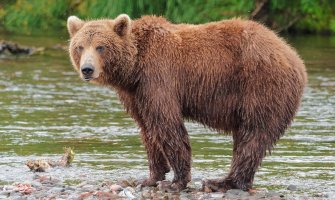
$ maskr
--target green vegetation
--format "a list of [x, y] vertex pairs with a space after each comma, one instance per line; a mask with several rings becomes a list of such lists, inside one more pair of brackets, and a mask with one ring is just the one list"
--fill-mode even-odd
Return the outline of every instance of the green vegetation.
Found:
[[235, 0], [212, 0], [208, 1], [202, 0], [157, 0], [153, 1], [149, 0], [42, 0], [2, 0], [0, 3], [0, 27], [6, 30], [27, 33], [34, 31], [59, 30], [65, 31], [65, 26], [66, 20], [69, 15], [77, 15], [83, 18], [91, 19], [94, 18], [113, 18], [121, 13], [126, 13], [133, 18], [137, 18], [143, 15], [151, 14], [164, 16], [174, 22], [200, 23], [234, 17], [250, 18], [264, 23], [273, 29], [278, 31], [282, 31], [310, 33], [335, 33], [335, 1], [331, 0]]

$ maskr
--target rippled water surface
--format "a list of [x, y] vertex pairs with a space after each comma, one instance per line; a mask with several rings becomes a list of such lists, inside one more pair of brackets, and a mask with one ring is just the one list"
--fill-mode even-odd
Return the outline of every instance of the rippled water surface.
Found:
[[[147, 162], [144, 148], [140, 141], [138, 130], [134, 122], [124, 111], [113, 91], [86, 83], [80, 80], [72, 68], [65, 50], [53, 49], [56, 44], [66, 45], [67, 37], [26, 37], [4, 34], [0, 34], [0, 39], [16, 41], [22, 44], [46, 48], [44, 52], [33, 56], [7, 57], [0, 57], [0, 184], [10, 184], [14, 182], [20, 182], [30, 179], [33, 175], [24, 164], [28, 159], [59, 158], [65, 146], [73, 147], [76, 153], [73, 165], [67, 169], [51, 169], [46, 175], [57, 176], [70, 184], [74, 184], [83, 180], [92, 179], [102, 180], [107, 179], [115, 180], [119, 178], [129, 177], [144, 178], [147, 173]], [[325, 193], [335, 191], [335, 38], [308, 36], [301, 36], [287, 39], [296, 48], [306, 62], [309, 76], [309, 83], [306, 89], [301, 108], [292, 126], [276, 147], [272, 155], [266, 157], [255, 179], [255, 187], [272, 189], [285, 191], [288, 185], [292, 184], [297, 185], [298, 193], [304, 194]], [[191, 138], [193, 151], [193, 164], [192, 173], [194, 178], [223, 177], [228, 172], [231, 158], [232, 144], [231, 137], [218, 134], [193, 123], [186, 123]]]

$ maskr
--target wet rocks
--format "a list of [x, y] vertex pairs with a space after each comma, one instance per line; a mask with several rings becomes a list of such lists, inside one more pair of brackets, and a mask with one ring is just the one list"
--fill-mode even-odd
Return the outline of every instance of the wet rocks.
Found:
[[[259, 200], [263, 199], [280, 200], [288, 197], [277, 192], [260, 189], [252, 190], [248, 192], [235, 189], [229, 190], [225, 193], [219, 192], [213, 192], [207, 193], [201, 190], [201, 180], [193, 180], [188, 184], [188, 188], [180, 192], [176, 192], [166, 191], [158, 186], [159, 187], [139, 187], [133, 179], [114, 181], [109, 181], [87, 180], [75, 185], [68, 185], [61, 180], [48, 176], [36, 174], [33, 178], [33, 180], [22, 183], [15, 183], [11, 185], [0, 186], [0, 199], [79, 199], [77, 200], [86, 199], [166, 199], [183, 199], [214, 200], [218, 199], [245, 200]], [[335, 194], [323, 195], [321, 194], [317, 197], [327, 198], [331, 197]], [[167, 181], [163, 181], [159, 184], [170, 184], [171, 182]]]

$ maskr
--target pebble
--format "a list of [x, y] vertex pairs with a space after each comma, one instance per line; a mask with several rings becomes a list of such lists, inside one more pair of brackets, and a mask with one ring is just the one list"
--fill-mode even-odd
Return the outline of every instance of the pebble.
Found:
[[[0, 191], [0, 197], [6, 197], [7, 198], [10, 193], [11, 192], [4, 191]], [[4, 199], [2, 198], [0, 198], [0, 199]]]
[[107, 192], [104, 192], [101, 191], [97, 192], [93, 195], [99, 199], [116, 199], [120, 196]]
[[40, 182], [36, 181], [32, 181], [31, 184], [31, 186], [37, 188], [42, 186], [42, 184]]
[[127, 187], [126, 189], [125, 187], [125, 190], [129, 190], [131, 193], [135, 193], [135, 189], [131, 187]]
[[52, 194], [57, 193], [55, 194], [60, 193], [64, 191], [64, 188], [62, 187], [53, 187], [49, 190], [48, 191], [49, 195], [51, 192]]
[[71, 191], [75, 191], [77, 189], [75, 187], [71, 186], [67, 186], [63, 189]]
[[298, 190], [297, 189], [297, 186], [295, 185], [289, 185], [287, 188], [287, 190], [294, 191]]
[[12, 192], [11, 190], [3, 190], [5, 191], [0, 191], [0, 195], [5, 195], [6, 196]]
[[216, 193], [212, 193], [211, 196], [213, 198], [221, 198], [225, 195], [223, 193], [219, 192], [214, 192]]
[[269, 197], [284, 197], [284, 196], [274, 191], [268, 191], [270, 192], [266, 193], [266, 196]]
[[[45, 176], [38, 176], [37, 179], [20, 184], [29, 184], [37, 190], [25, 195], [18, 191], [17, 184], [0, 186], [0, 199], [23, 199], [27, 200], [44, 199], [55, 199], [59, 200], [66, 199], [83, 199], [87, 200], [94, 199], [165, 199], [182, 199], [215, 200], [219, 199], [244, 200], [258, 200], [262, 199], [281, 200], [296, 194], [292, 192], [297, 190], [296, 185], [288, 185], [285, 195], [287, 192], [288, 197], [273, 191], [269, 191], [266, 189], [258, 189], [251, 193], [235, 189], [229, 190], [225, 193], [207, 191], [210, 193], [202, 192], [202, 180], [192, 181], [188, 184], [188, 189], [179, 193], [173, 192], [167, 192], [163, 189], [172, 183], [169, 181], [162, 181], [158, 184], [162, 187], [149, 187], [133, 186], [135, 181], [124, 181], [120, 183], [112, 182], [86, 181], [74, 186], [69, 186], [59, 180]], [[316, 197], [320, 197], [328, 199], [334, 199], [334, 193], [322, 193], [314, 195]]]
[[37, 199], [43, 199], [47, 198], [48, 194], [44, 191], [39, 191], [41, 192], [36, 192], [32, 195]]
[[141, 194], [143, 198], [147, 199], [145, 198], [151, 198], [151, 191], [147, 189], [144, 189]]
[[10, 196], [11, 199], [17, 199], [21, 197], [23, 195], [21, 193], [17, 192], [11, 192], [9, 196]]
[[140, 192], [142, 191], [142, 185], [140, 184], [136, 186], [135, 191], [139, 193]]
[[81, 187], [81, 191], [86, 192], [94, 191], [96, 188], [95, 186], [91, 185], [84, 185]]
[[225, 193], [228, 195], [243, 196], [249, 196], [251, 195], [247, 192], [242, 190], [236, 189], [232, 189], [230, 190], [229, 190]]
[[1, 190], [6, 191], [11, 191], [15, 189], [16, 187], [12, 185], [7, 185], [3, 186], [3, 189]]
[[85, 181], [83, 182], [81, 182], [81, 183], [76, 186], [78, 187], [84, 187], [82, 186], [89, 184]]
[[122, 186], [115, 184], [114, 184], [110, 186], [110, 191], [118, 192], [122, 190], [123, 190]]
[[129, 187], [126, 188], [119, 193], [118, 195], [121, 197], [125, 197], [130, 199], [134, 199], [137, 197], [133, 194], [132, 189], [135, 193], [135, 191], [131, 188], [132, 190], [129, 189]]
[[202, 182], [200, 181], [196, 181], [195, 183], [194, 181], [195, 189], [200, 190], [202, 189]]
[[326, 196], [324, 197], [331, 199], [335, 199], [335, 191], [333, 192], [329, 192], [323, 195]]

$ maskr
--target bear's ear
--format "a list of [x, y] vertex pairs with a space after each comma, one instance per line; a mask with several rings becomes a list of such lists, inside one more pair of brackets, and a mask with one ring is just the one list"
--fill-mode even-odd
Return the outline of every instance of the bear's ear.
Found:
[[120, 36], [124, 36], [130, 33], [131, 27], [131, 21], [130, 17], [126, 14], [120, 14], [114, 21], [114, 31]]
[[84, 21], [83, 21], [77, 17], [75, 16], [70, 16], [69, 18], [68, 16], [67, 25], [68, 31], [70, 35], [70, 37], [73, 37], [76, 32], [81, 28], [83, 27], [84, 23]]

